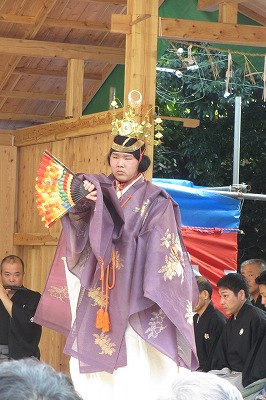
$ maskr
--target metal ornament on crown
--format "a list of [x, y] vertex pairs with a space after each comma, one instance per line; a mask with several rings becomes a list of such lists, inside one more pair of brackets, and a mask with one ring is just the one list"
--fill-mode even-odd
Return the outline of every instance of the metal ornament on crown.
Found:
[[[157, 115], [155, 119], [151, 112], [155, 108], [153, 107], [145, 113], [143, 120], [139, 124], [138, 120], [142, 118], [141, 112], [142, 96], [140, 92], [136, 90], [132, 90], [128, 95], [128, 103], [125, 110], [124, 117], [121, 119], [117, 119], [116, 116], [115, 109], [119, 107], [116, 98], [110, 103], [113, 110], [112, 131], [111, 130], [112, 135], [117, 136], [117, 135], [126, 137], [123, 145], [119, 145], [115, 143], [112, 144], [112, 149], [119, 151], [134, 152], [145, 144], [151, 142], [153, 131], [152, 119], [154, 119], [154, 128], [155, 133], [153, 143], [156, 146], [161, 144], [163, 136], [162, 134], [163, 128], [161, 125], [162, 119]], [[131, 137], [137, 140], [132, 146], [126, 146], [126, 144]]]

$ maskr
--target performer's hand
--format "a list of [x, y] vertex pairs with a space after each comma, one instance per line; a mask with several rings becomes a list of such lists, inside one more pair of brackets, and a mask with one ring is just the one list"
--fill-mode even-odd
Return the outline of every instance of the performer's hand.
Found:
[[95, 202], [97, 199], [97, 190], [94, 184], [87, 180], [85, 180], [83, 181], [84, 187], [85, 189], [89, 191], [89, 194], [85, 197], [89, 200], [91, 200]]
[[0, 300], [3, 300], [8, 297], [8, 293], [9, 289], [5, 289], [3, 285], [0, 283]]
[[11, 298], [14, 293], [14, 292], [8, 289], [5, 289], [3, 285], [1, 283], [0, 286], [0, 300], [1, 300], [3, 305], [7, 311], [10, 316], [12, 317], [12, 311], [13, 303], [11, 299]]

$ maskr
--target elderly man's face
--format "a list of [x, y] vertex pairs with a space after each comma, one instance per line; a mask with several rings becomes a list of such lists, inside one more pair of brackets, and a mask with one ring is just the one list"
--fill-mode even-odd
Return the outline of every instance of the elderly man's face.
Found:
[[249, 291], [250, 294], [253, 298], [258, 296], [259, 292], [259, 288], [255, 281], [256, 277], [257, 277], [260, 275], [261, 271], [259, 266], [255, 263], [251, 263], [244, 266], [241, 271], [242, 275], [244, 275], [248, 283]]

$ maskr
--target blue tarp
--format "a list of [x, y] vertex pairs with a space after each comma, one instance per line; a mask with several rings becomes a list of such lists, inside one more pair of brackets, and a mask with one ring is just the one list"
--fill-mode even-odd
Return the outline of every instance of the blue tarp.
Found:
[[218, 194], [214, 192], [207, 191], [207, 187], [196, 186], [190, 181], [175, 179], [154, 178], [152, 182], [156, 185], [162, 188], [169, 193], [172, 197], [179, 205], [181, 214], [182, 224], [184, 226], [199, 227], [237, 229], [239, 226], [240, 211], [241, 205], [241, 200], [235, 199], [225, 195]]

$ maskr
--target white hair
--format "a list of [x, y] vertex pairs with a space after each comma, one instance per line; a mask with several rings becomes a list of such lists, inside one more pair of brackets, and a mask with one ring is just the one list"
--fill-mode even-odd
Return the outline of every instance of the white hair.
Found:
[[244, 400], [240, 392], [236, 387], [226, 380], [211, 373], [200, 372], [196, 371], [197, 372], [190, 372], [186, 374], [180, 374], [177, 378], [172, 384], [171, 393], [166, 397], [161, 397], [157, 400], [190, 400], [194, 399], [201, 400]]

